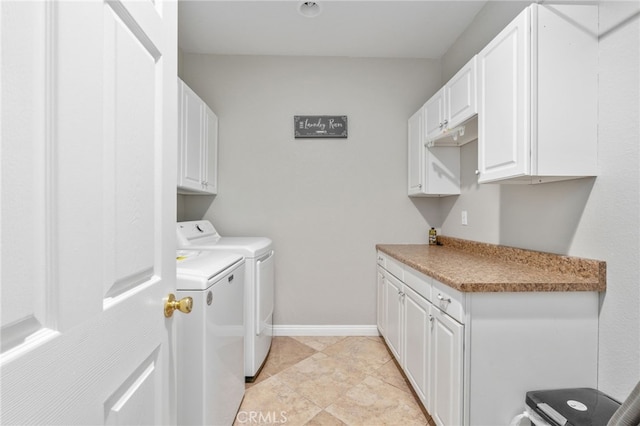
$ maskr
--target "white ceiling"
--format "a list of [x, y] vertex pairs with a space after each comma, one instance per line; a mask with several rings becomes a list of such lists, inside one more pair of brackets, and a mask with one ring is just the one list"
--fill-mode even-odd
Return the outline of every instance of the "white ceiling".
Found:
[[184, 52], [238, 55], [274, 55], [415, 58], [440, 58], [470, 23], [487, 1], [433, 1], [421, 0], [405, 1], [401, 0], [385, 1], [317, 0], [321, 7], [321, 14], [313, 19], [298, 14], [298, 6], [303, 2], [295, 0], [274, 1], [264, 0], [259, 1], [179, 0], [179, 46]]

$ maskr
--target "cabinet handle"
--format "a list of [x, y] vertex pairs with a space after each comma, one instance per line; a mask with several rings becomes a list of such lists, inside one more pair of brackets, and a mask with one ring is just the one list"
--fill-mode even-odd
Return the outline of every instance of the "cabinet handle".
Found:
[[443, 129], [444, 125], [442, 122], [440, 123], [439, 124], [439, 128], [442, 129]]
[[422, 188], [422, 185], [420, 184], [418, 184], [418, 188]]
[[440, 294], [438, 294], [437, 298], [441, 301], [449, 303], [451, 303], [451, 298], [446, 298], [444, 297]]
[[445, 119], [443, 124], [443, 128], [444, 127], [446, 128], [448, 124], [448, 120], [446, 119]]
[[433, 315], [429, 315], [429, 322], [432, 329], [433, 327], [434, 318]]
[[475, 170], [475, 174], [478, 175], [480, 175], [480, 171], [479, 170]]

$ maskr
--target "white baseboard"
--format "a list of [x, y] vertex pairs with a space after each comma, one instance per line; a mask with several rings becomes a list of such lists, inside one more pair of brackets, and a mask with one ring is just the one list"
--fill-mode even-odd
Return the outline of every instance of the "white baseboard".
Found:
[[273, 335], [276, 336], [380, 336], [376, 325], [273, 325]]

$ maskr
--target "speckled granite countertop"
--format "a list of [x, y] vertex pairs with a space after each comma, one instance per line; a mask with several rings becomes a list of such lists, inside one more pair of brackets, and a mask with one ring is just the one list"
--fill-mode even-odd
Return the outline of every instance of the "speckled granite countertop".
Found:
[[434, 246], [424, 245], [398, 245], [380, 244], [376, 246], [378, 250], [422, 273], [438, 280], [457, 290], [464, 292], [523, 292], [546, 291], [606, 291], [606, 263], [602, 261], [572, 257], [470, 241], [439, 235], [438, 240], [442, 245]]

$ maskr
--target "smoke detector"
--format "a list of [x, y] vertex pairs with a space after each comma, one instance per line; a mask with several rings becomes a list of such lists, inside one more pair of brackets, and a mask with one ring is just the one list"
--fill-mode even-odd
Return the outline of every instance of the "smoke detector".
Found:
[[318, 2], [311, 1], [304, 1], [299, 4], [298, 9], [299, 13], [304, 16], [310, 18], [318, 16], [321, 12], [321, 8]]

